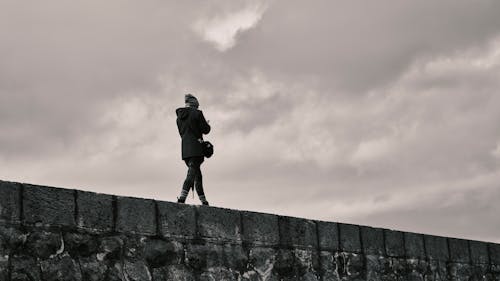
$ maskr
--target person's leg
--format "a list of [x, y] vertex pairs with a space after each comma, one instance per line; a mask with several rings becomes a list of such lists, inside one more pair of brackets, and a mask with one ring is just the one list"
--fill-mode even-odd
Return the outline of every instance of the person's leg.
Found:
[[204, 157], [200, 157], [196, 159], [196, 170], [195, 177], [194, 186], [201, 202], [205, 205], [208, 205], [208, 202], [204, 193], [202, 175], [201, 169], [201, 165], [204, 161]]
[[183, 185], [182, 190], [177, 202], [180, 203], [184, 203], [189, 192], [189, 189], [193, 186], [197, 172], [195, 167], [196, 165], [196, 160], [195, 162], [192, 156], [191, 158], [189, 158], [185, 159], [185, 162], [188, 168], [187, 175]]

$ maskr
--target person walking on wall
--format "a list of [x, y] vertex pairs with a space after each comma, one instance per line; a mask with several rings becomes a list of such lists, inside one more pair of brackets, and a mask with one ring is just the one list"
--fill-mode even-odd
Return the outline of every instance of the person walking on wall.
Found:
[[187, 175], [183, 185], [181, 193], [177, 201], [179, 203], [184, 203], [188, 194], [190, 189], [194, 187], [203, 205], [209, 205], [209, 204], [204, 193], [201, 169], [200, 167], [204, 160], [203, 145], [202, 147], [203, 138], [203, 134], [208, 134], [211, 128], [204, 116], [202, 111], [198, 110], [199, 104], [197, 98], [190, 94], [186, 94], [185, 97], [185, 107], [176, 109], [178, 131], [182, 139], [182, 157], [188, 168]]

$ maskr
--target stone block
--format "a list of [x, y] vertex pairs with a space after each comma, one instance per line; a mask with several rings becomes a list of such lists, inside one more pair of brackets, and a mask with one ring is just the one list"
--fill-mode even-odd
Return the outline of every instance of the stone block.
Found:
[[10, 281], [9, 276], [9, 265], [8, 256], [0, 255], [0, 281]]
[[385, 255], [384, 244], [384, 236], [383, 229], [364, 226], [360, 227], [363, 248], [363, 252], [368, 255], [376, 255], [381, 256]]
[[42, 281], [41, 275], [40, 266], [35, 258], [28, 256], [16, 256], [11, 257], [11, 280], [21, 280], [38, 281]]
[[331, 222], [320, 221], [316, 221], [317, 227], [318, 227], [319, 247], [321, 250], [332, 251], [339, 251], [339, 234], [338, 227], [337, 223]]
[[385, 231], [384, 229], [385, 239], [385, 249], [388, 256], [393, 257], [404, 257], [405, 255], [404, 235], [403, 232], [392, 230], [390, 230], [386, 229]]
[[67, 254], [63, 254], [40, 262], [42, 275], [44, 281], [78, 281], [82, 280], [81, 270], [79, 264], [74, 260]]
[[279, 227], [278, 216], [269, 214], [256, 213], [252, 212], [241, 212], [242, 216], [243, 234], [243, 240], [250, 243], [261, 245], [275, 245], [279, 244]]
[[213, 243], [197, 244], [190, 243], [186, 245], [185, 258], [185, 262], [188, 266], [197, 270], [203, 270], [211, 267], [215, 267], [224, 266], [224, 249], [222, 245], [217, 244]]
[[199, 234], [203, 237], [235, 241], [241, 241], [241, 222], [240, 213], [234, 210], [203, 206], [199, 206], [197, 210], [198, 212], [198, 218], [197, 225]]
[[432, 260], [448, 261], [449, 257], [447, 239], [444, 237], [429, 235], [424, 235], [424, 239], [426, 252], [428, 258]]
[[24, 252], [28, 253], [32, 256], [43, 259], [46, 259], [53, 255], [60, 254], [64, 249], [63, 240], [61, 234], [57, 232], [36, 231], [32, 231], [28, 236], [26, 242], [23, 246], [25, 250]]
[[236, 271], [241, 272], [245, 271], [248, 267], [248, 260], [249, 260], [246, 246], [245, 248], [240, 244], [224, 244], [223, 248], [225, 267], [232, 270]]
[[469, 241], [470, 249], [470, 254], [472, 263], [477, 264], [487, 264], [489, 263], [488, 244], [484, 242], [478, 241]]
[[87, 257], [91, 256], [96, 253], [99, 245], [97, 237], [90, 235], [86, 233], [78, 233], [68, 232], [64, 234], [64, 250], [68, 252], [72, 257]]
[[259, 247], [254, 247], [249, 250], [249, 260], [248, 264], [249, 268], [246, 270], [247, 275], [253, 275], [254, 279], [242, 279], [245, 280], [278, 280], [276, 274], [274, 270], [277, 253], [275, 249], [271, 248]]
[[490, 256], [490, 263], [495, 265], [499, 265], [500, 267], [500, 244], [489, 243], [488, 245]]
[[156, 219], [155, 204], [153, 200], [127, 197], [117, 197], [116, 200], [117, 214], [116, 227], [116, 231], [121, 232], [125, 232], [148, 235], [156, 235]]
[[0, 181], [0, 222], [19, 223], [20, 221], [20, 184], [15, 183]]
[[130, 281], [152, 281], [151, 274], [147, 265], [144, 261], [140, 260], [135, 261], [131, 261], [125, 260], [123, 266], [123, 271], [125, 278], [123, 279]]
[[316, 226], [314, 221], [299, 218], [283, 216], [279, 218], [280, 244], [286, 247], [317, 247], [317, 239]]
[[63, 189], [59, 188], [40, 186], [30, 185], [24, 185], [23, 196], [24, 222], [28, 224], [35, 224], [40, 223], [44, 225], [57, 226], [75, 226], [75, 220], [74, 216], [75, 209], [74, 190]]
[[114, 225], [113, 218], [113, 199], [111, 195], [100, 194], [91, 192], [77, 191], [76, 195], [77, 209], [77, 226], [84, 229], [99, 232], [104, 232], [111, 231]]
[[359, 226], [355, 225], [339, 223], [341, 224], [338, 224], [339, 228], [340, 238], [340, 247], [342, 251], [346, 252], [361, 253], [362, 249], [361, 248], [361, 243], [360, 239]]
[[161, 235], [165, 237], [174, 237], [191, 238], [195, 237], [196, 233], [196, 214], [195, 207], [191, 205], [184, 204], [180, 204], [169, 202], [163, 202], [157, 201], [158, 208], [158, 212], [160, 228]]
[[449, 247], [450, 255], [450, 259], [452, 262], [459, 263], [469, 263], [470, 260], [469, 247], [468, 241], [463, 239], [448, 238]]
[[424, 245], [423, 235], [421, 234], [405, 232], [404, 234], [405, 248], [405, 252], [407, 257], [410, 258], [423, 259], [426, 257]]
[[147, 241], [144, 250], [144, 258], [148, 263], [150, 267], [155, 268], [164, 266], [169, 265], [181, 264], [183, 260], [184, 252], [183, 244], [179, 242], [175, 241], [166, 241], [158, 239], [152, 239]]
[[333, 253], [329, 251], [322, 251], [319, 253], [320, 265], [320, 274], [322, 278], [321, 280], [340, 280], [340, 278], [337, 271], [338, 266], [336, 263], [336, 259]]

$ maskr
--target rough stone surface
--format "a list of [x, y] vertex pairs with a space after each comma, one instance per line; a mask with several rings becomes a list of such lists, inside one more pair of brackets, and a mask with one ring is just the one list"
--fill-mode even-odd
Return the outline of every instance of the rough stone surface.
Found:
[[469, 241], [470, 249], [470, 254], [472, 263], [477, 264], [487, 264], [489, 263], [488, 244], [484, 242], [476, 241]]
[[75, 226], [74, 213], [75, 208], [74, 195], [74, 191], [58, 188], [40, 186], [30, 185], [24, 185], [23, 196], [24, 222], [30, 224], [35, 224], [40, 223], [44, 225], [59, 226]]
[[24, 252], [33, 256], [39, 258], [45, 259], [57, 254], [61, 253], [64, 249], [62, 237], [60, 233], [49, 232], [45, 231], [38, 231], [30, 233], [24, 246]]
[[449, 244], [450, 258], [451, 261], [457, 263], [469, 263], [470, 261], [469, 249], [469, 245], [467, 240], [451, 238], [449, 238], [448, 241]]
[[362, 255], [354, 253], [349, 253], [343, 252], [336, 255], [337, 261], [337, 270], [341, 280], [364, 280], [365, 272], [365, 257]]
[[242, 212], [242, 216], [241, 216], [243, 228], [243, 239], [245, 242], [262, 245], [275, 245], [279, 244], [279, 229], [278, 216], [274, 215], [267, 214], [263, 214], [251, 212]]
[[368, 255], [376, 255], [380, 256], [385, 255], [384, 244], [384, 236], [383, 229], [363, 226], [360, 228], [363, 248], [363, 252]]
[[234, 241], [241, 241], [241, 224], [240, 213], [236, 211], [227, 209], [200, 206], [198, 209], [198, 219], [197, 223], [199, 234], [203, 237]]
[[35, 258], [28, 256], [19, 256], [17, 255], [12, 257], [11, 266], [11, 281], [42, 281], [41, 277], [40, 266], [37, 262]]
[[15, 183], [0, 181], [0, 222], [20, 223], [20, 185]]
[[158, 208], [158, 215], [160, 227], [161, 234], [165, 237], [176, 237], [191, 238], [195, 237], [196, 233], [196, 215], [194, 206], [189, 205], [185, 204], [179, 204], [168, 202], [157, 202]]
[[113, 204], [111, 195], [100, 194], [89, 192], [78, 191], [76, 195], [77, 207], [77, 226], [89, 230], [103, 232], [111, 231], [113, 227]]
[[89, 234], [79, 233], [64, 233], [64, 250], [68, 252], [71, 256], [76, 257], [87, 257], [91, 255], [97, 251], [98, 247], [98, 239], [94, 236]]
[[149, 265], [154, 268], [161, 267], [168, 265], [172, 265], [181, 264], [184, 257], [184, 253], [183, 244], [175, 241], [167, 241], [156, 239], [151, 239], [146, 242], [144, 252], [144, 256]]
[[8, 281], [9, 279], [9, 264], [8, 260], [9, 256], [8, 255], [4, 256], [5, 255], [0, 255], [0, 281]]
[[275, 249], [271, 248], [260, 247], [256, 247], [249, 250], [249, 256], [248, 265], [249, 269], [244, 277], [248, 280], [277, 280], [278, 276], [274, 269], [276, 258], [277, 253]]
[[339, 234], [338, 227], [337, 223], [331, 222], [320, 221], [316, 221], [317, 226], [318, 230], [319, 244], [319, 248], [322, 250], [328, 250], [335, 251], [339, 250]]
[[117, 213], [116, 230], [120, 232], [128, 232], [137, 234], [154, 235], [156, 234], [155, 204], [153, 200], [125, 197], [117, 197]]
[[[489, 281], [500, 280], [500, 245], [496, 244], [440, 237], [360, 226], [316, 221], [201, 206], [197, 207], [132, 198], [115, 198], [96, 194], [55, 189], [34, 187], [27, 189], [28, 199], [23, 195], [24, 201], [30, 202], [37, 198], [48, 200], [52, 198], [72, 199], [76, 206], [77, 228], [53, 218], [27, 221], [25, 225], [12, 223], [0, 224], [0, 281], [70, 281], [149, 281], [172, 280], [197, 281], [206, 280], [271, 281], [346, 281], [351, 280], [420, 281]], [[95, 219], [103, 211], [117, 216], [116, 227], [110, 230], [109, 218], [103, 215], [104, 223]], [[61, 204], [57, 204], [51, 211], [48, 203], [37, 203], [45, 214], [58, 214]], [[79, 212], [93, 207], [107, 210], [93, 210], [85, 215]], [[31, 204], [31, 213], [36, 211], [35, 204]], [[61, 205], [72, 206], [67, 202]]]
[[428, 258], [431, 259], [435, 260], [448, 261], [449, 257], [447, 239], [444, 237], [429, 235], [424, 235], [424, 239], [426, 252]]
[[279, 217], [280, 244], [289, 246], [312, 247], [316, 248], [318, 241], [316, 231], [316, 226], [314, 222], [310, 220], [303, 219], [292, 217], [284, 217]]
[[355, 225], [340, 223], [342, 224], [338, 224], [339, 228], [340, 238], [340, 247], [342, 251], [347, 252], [352, 252], [359, 253], [362, 251], [359, 230], [359, 226]]
[[412, 258], [424, 259], [426, 256], [425, 252], [423, 236], [422, 234], [412, 233], [404, 233], [405, 248], [405, 252], [407, 257]]
[[89, 281], [98, 281], [105, 280], [105, 278], [107, 271], [107, 267], [105, 263], [101, 262], [94, 258], [88, 257], [90, 258], [81, 258], [78, 260], [80, 265], [82, 280]]
[[488, 245], [489, 250], [490, 262], [493, 264], [500, 265], [500, 244], [496, 244], [490, 243]]
[[65, 255], [58, 256], [45, 260], [41, 261], [41, 270], [44, 281], [78, 281], [82, 280], [81, 272], [79, 265], [74, 261], [76, 260], [71, 259], [69, 255], [65, 254]]
[[385, 240], [385, 247], [387, 255], [391, 257], [404, 257], [405, 255], [405, 251], [404, 236], [403, 232], [392, 230], [384, 230]]

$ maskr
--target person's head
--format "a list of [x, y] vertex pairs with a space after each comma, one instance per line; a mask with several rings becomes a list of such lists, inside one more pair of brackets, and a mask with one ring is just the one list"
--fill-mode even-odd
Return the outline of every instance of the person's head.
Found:
[[196, 97], [190, 94], [186, 94], [185, 97], [185, 101], [186, 107], [190, 107], [197, 108], [199, 107], [199, 103]]

